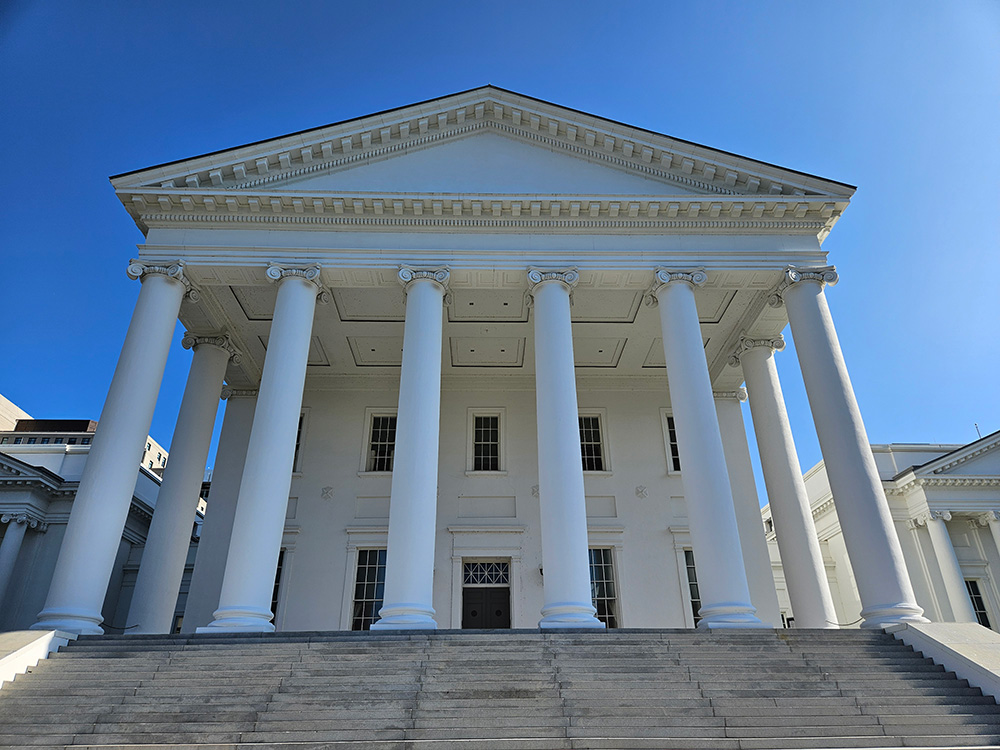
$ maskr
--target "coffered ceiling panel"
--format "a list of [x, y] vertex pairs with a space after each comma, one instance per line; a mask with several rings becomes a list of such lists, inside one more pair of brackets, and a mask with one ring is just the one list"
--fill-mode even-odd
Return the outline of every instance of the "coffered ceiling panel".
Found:
[[520, 322], [527, 320], [527, 311], [523, 289], [459, 289], [452, 292], [453, 300], [452, 304], [448, 309], [449, 321], [457, 322], [509, 321]]
[[397, 285], [389, 288], [335, 288], [331, 290], [341, 321], [403, 321], [405, 316], [405, 295], [401, 287]]
[[695, 296], [699, 319], [703, 323], [719, 323], [736, 294], [736, 290], [698, 289]]
[[572, 320], [576, 322], [620, 322], [625, 323], [633, 321], [641, 303], [643, 294], [637, 291], [601, 290], [588, 289], [584, 291], [577, 291], [573, 296], [573, 306], [571, 310]]
[[[666, 368], [662, 338], [654, 338], [642, 366], [645, 368]], [[703, 338], [703, 346], [707, 348], [711, 339], [709, 338]]]
[[272, 320], [277, 293], [277, 286], [273, 284], [265, 285], [243, 286], [230, 286], [231, 291], [247, 320], [256, 321]]
[[617, 366], [627, 341], [627, 338], [596, 338], [576, 337], [573, 343], [575, 363], [576, 367], [592, 367], [613, 368]]
[[384, 366], [397, 367], [401, 365], [403, 338], [399, 336], [393, 337], [371, 336], [355, 337], [351, 336], [348, 340], [356, 365], [360, 367], [373, 366]]
[[516, 337], [478, 338], [452, 337], [450, 343], [452, 367], [521, 367], [523, 363], [525, 339]]

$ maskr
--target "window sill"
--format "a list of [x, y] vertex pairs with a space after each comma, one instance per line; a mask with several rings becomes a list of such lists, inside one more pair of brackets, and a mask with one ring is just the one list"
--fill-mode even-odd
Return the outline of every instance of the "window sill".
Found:
[[375, 477], [392, 477], [392, 472], [361, 471], [358, 471], [357, 474], [360, 477], [364, 477], [368, 478]]
[[590, 476], [597, 477], [609, 477], [613, 475], [613, 472], [610, 470], [594, 471], [590, 471], [584, 470], [584, 476], [586, 477]]
[[506, 470], [498, 471], [487, 471], [465, 470], [465, 476], [470, 477], [505, 477], [509, 474]]

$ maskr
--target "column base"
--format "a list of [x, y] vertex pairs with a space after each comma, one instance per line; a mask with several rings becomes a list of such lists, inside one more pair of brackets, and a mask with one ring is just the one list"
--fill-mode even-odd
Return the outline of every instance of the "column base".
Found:
[[401, 603], [382, 607], [379, 613], [381, 618], [370, 626], [370, 630], [430, 630], [437, 629], [437, 624], [433, 617], [435, 609], [423, 605], [412, 603]]
[[697, 625], [697, 629], [738, 629], [745, 628], [768, 629], [773, 627], [761, 621], [755, 614], [756, 610], [754, 607], [739, 603], [721, 603], [708, 607], [702, 607], [700, 611], [701, 619]]
[[72, 608], [50, 608], [42, 610], [38, 615], [36, 622], [28, 628], [34, 630], [55, 630], [84, 635], [104, 635], [104, 630], [100, 627], [103, 617], [98, 613], [93, 613], [87, 610]]
[[267, 633], [275, 631], [274, 624], [270, 621], [273, 615], [270, 611], [253, 608], [225, 608], [217, 610], [213, 613], [214, 621], [207, 626], [196, 628], [196, 633], [258, 632]]
[[908, 622], [923, 623], [931, 622], [923, 616], [923, 609], [912, 603], [904, 602], [900, 603], [882, 605], [866, 608], [861, 611], [861, 615], [864, 621], [859, 625], [863, 629], [880, 629]]
[[539, 628], [545, 629], [589, 628], [594, 629], [605, 629], [606, 625], [595, 617], [596, 609], [588, 603], [560, 603], [544, 606], [541, 612], [542, 618], [539, 623]]

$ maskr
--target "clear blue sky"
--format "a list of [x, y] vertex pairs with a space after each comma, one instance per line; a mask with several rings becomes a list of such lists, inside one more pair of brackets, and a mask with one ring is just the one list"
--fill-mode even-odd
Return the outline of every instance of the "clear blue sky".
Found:
[[[463, 90], [488, 83], [642, 127], [859, 186], [857, 196], [825, 244], [842, 280], [827, 293], [872, 442], [967, 442], [1000, 427], [998, 322], [1000, 318], [1000, 2], [639, 2], [481, 3], [457, 2], [41, 2], [2, 0], [0, 4], [0, 141], [4, 145], [0, 237], [5, 271], [0, 391], [35, 417], [98, 418], [139, 287], [124, 271], [142, 236], [115, 197], [107, 176]], [[779, 367], [803, 467], [821, 458], [794, 353], [779, 354]], [[151, 433], [169, 445], [189, 360], [177, 342], [169, 362]]]

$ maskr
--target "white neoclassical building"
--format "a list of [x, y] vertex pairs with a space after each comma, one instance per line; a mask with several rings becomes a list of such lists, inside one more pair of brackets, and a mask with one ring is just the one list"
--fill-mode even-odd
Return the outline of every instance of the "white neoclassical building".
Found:
[[146, 238], [127, 270], [142, 286], [37, 627], [95, 633], [137, 470], [133, 459], [147, 434], [177, 319], [185, 326], [193, 361], [129, 613], [131, 633], [169, 630], [220, 394], [228, 398], [209, 504], [182, 627], [220, 632], [354, 628], [692, 626], [713, 628], [777, 626], [779, 611], [739, 402], [746, 381], [782, 558], [799, 626], [830, 627], [837, 621], [774, 365], [786, 324], [791, 327], [867, 627], [921, 618], [825, 298], [837, 275], [821, 245], [852, 198], [852, 186], [705, 147], [492, 87], [483, 88], [114, 177], [113, 188]]

